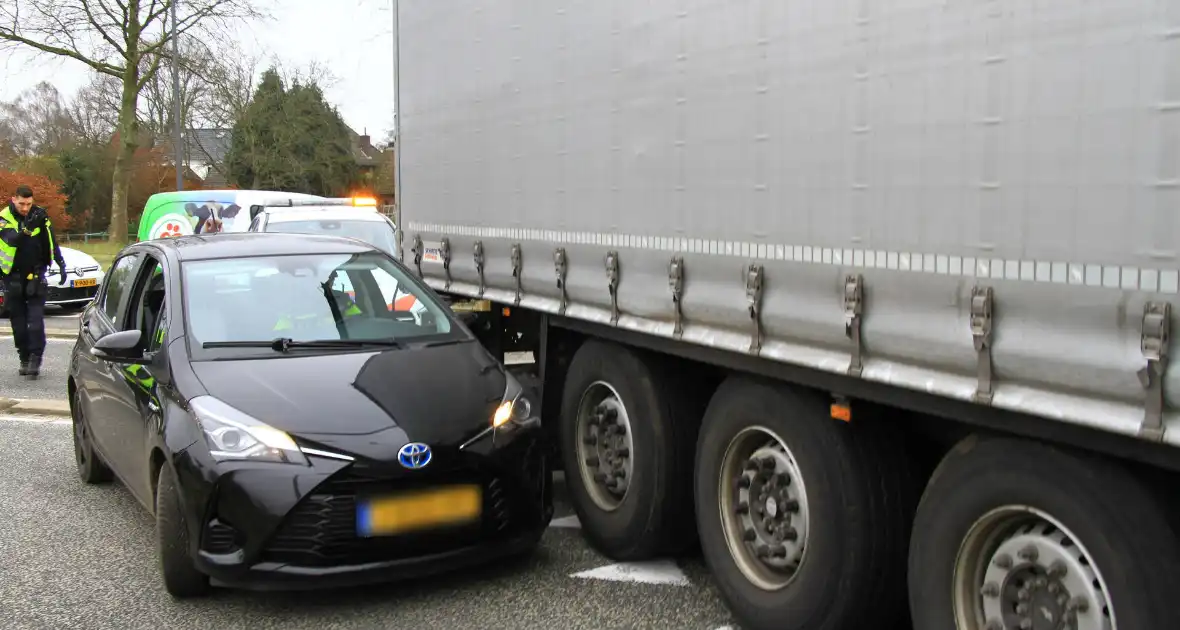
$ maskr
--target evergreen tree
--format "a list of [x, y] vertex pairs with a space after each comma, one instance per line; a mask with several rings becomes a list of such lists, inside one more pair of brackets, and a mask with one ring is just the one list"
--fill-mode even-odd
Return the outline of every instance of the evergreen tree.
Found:
[[251, 102], [233, 128], [230, 148], [226, 161], [231, 183], [242, 188], [298, 192], [331, 196], [344, 195], [360, 180], [360, 173], [352, 152], [350, 132], [338, 112], [327, 103], [316, 83], [284, 85], [277, 71], [271, 69], [265, 72]]

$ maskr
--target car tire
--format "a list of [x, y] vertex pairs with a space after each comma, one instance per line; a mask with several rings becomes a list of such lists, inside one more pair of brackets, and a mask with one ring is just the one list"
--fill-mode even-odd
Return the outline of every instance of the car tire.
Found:
[[71, 409], [73, 436], [73, 443], [77, 470], [81, 480], [87, 484], [98, 484], [108, 482], [112, 479], [113, 475], [110, 469], [103, 461], [94, 448], [90, 425], [86, 419], [82, 403], [83, 399], [80, 390], [74, 392], [74, 400]]
[[[1055, 594], [1072, 597], [1100, 591], [1119, 628], [1180, 628], [1180, 609], [1173, 600], [1180, 591], [1180, 548], [1165, 509], [1142, 483], [1115, 462], [1025, 440], [1002, 438], [983, 439], [973, 436], [962, 441], [947, 454], [935, 472], [921, 500], [914, 525], [908, 582], [915, 630], [983, 630], [989, 613], [983, 609], [991, 598], [990, 610], [1002, 610], [1013, 596], [1007, 585], [1026, 585], [1020, 572], [1064, 559]], [[1043, 615], [1063, 612], [1042, 605], [1044, 599], [1034, 590], [1037, 611]], [[1010, 526], [999, 520], [1007, 506], [1015, 506]], [[1032, 584], [1045, 592], [1055, 584], [1051, 574], [1047, 584]], [[1108, 614], [1092, 604], [1087, 614]], [[1005, 546], [1020, 550], [1013, 554], [1005, 553]], [[973, 567], [979, 571], [960, 582]], [[1017, 627], [1019, 619], [1003, 627]], [[956, 622], [959, 612], [967, 622]], [[997, 528], [990, 536], [987, 527]]]
[[156, 533], [159, 561], [165, 588], [169, 594], [176, 598], [198, 597], [206, 594], [210, 587], [208, 578], [197, 570], [189, 552], [189, 534], [181, 503], [174, 473], [166, 462], [160, 469], [156, 493]]
[[831, 419], [829, 401], [817, 392], [744, 378], [730, 378], [719, 387], [706, 410], [697, 444], [695, 480], [697, 518], [703, 556], [725, 601], [744, 629], [759, 630], [907, 628], [905, 573], [910, 520], [918, 498], [918, 481], [900, 441], [873, 416], [846, 423]]
[[[616, 561], [641, 560], [680, 552], [695, 541], [695, 527], [692, 510], [691, 473], [696, 429], [699, 425], [699, 410], [694, 410], [690, 395], [675, 396], [666, 377], [671, 371], [659, 369], [659, 362], [622, 346], [590, 340], [577, 350], [566, 375], [561, 406], [559, 442], [569, 495], [588, 543], [602, 554]], [[621, 499], [602, 485], [608, 475], [588, 462], [600, 460], [630, 461], [612, 470], [628, 483]], [[611, 422], [593, 426], [587, 408], [600, 395], [611, 399], [622, 413]], [[613, 448], [627, 444], [628, 452], [615, 459], [606, 457], [599, 441], [616, 441]], [[622, 427], [622, 434], [607, 435], [605, 431]]]

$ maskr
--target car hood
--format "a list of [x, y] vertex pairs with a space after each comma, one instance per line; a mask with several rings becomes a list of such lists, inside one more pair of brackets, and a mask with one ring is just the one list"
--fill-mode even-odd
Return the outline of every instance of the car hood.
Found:
[[98, 262], [91, 256], [81, 251], [66, 247], [59, 247], [67, 270], [71, 273], [76, 273], [75, 270], [86, 269], [94, 269], [84, 274], [88, 276], [102, 275], [101, 268]]
[[491, 356], [478, 343], [466, 342], [434, 346], [415, 345], [378, 352], [307, 354], [295, 349], [290, 355], [255, 359], [195, 362], [192, 369], [210, 395], [255, 418], [307, 441], [362, 456], [386, 459], [407, 441], [423, 442], [438, 447], [457, 446], [488, 427], [493, 413], [505, 393], [506, 377]]

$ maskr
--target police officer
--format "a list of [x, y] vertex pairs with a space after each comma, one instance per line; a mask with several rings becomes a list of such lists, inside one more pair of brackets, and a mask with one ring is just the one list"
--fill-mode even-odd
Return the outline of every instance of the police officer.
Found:
[[0, 210], [0, 279], [3, 283], [15, 343], [20, 361], [20, 375], [35, 378], [39, 375], [43, 352], [46, 345], [44, 314], [47, 290], [45, 272], [51, 260], [56, 262], [60, 273], [60, 282], [64, 285], [66, 277], [65, 263], [52, 231], [52, 225], [45, 208], [33, 205], [33, 191], [27, 186], [19, 186], [6, 207]]

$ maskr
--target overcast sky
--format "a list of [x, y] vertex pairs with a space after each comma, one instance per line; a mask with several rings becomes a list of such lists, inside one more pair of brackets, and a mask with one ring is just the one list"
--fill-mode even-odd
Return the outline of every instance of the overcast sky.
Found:
[[[394, 87], [393, 66], [392, 0], [260, 0], [257, 5], [272, 16], [271, 20], [241, 26], [238, 30], [239, 44], [248, 51], [279, 58], [285, 66], [303, 66], [313, 61], [330, 68], [338, 80], [334, 85], [325, 86], [325, 94], [330, 103], [338, 107], [346, 122], [359, 133], [369, 132], [376, 143], [392, 128]], [[88, 81], [88, 68], [78, 62], [21, 52], [0, 58], [0, 100], [9, 101], [41, 80], [50, 80], [67, 99]]]

